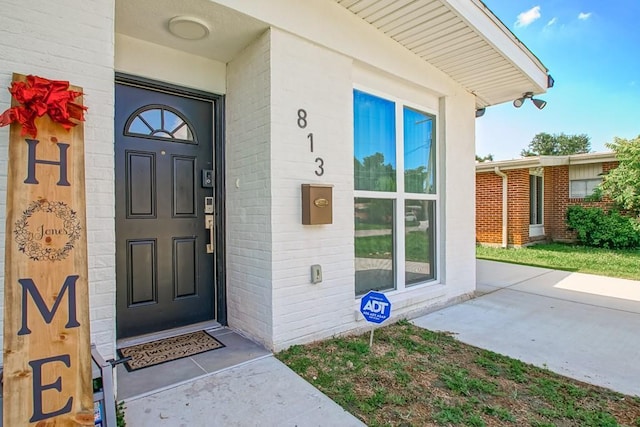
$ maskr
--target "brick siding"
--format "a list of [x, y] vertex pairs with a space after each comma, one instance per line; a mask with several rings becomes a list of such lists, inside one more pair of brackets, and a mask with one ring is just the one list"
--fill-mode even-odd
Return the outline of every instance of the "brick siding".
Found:
[[[503, 215], [502, 208], [502, 178], [493, 172], [485, 172], [476, 174], [476, 243], [502, 244], [502, 219]], [[507, 209], [508, 215], [507, 226], [508, 244], [519, 246], [529, 242], [529, 169], [504, 170], [507, 176], [508, 184], [508, 194]]]
[[[569, 206], [578, 205], [589, 207], [600, 207], [607, 210], [611, 205], [611, 201], [607, 199], [593, 203], [580, 198], [569, 198], [569, 165], [549, 166], [544, 168], [544, 192], [543, 201], [545, 234], [542, 239], [552, 241], [575, 241], [575, 233], [567, 230], [566, 221], [566, 212]], [[495, 245], [502, 243], [502, 178], [492, 172], [478, 172], [476, 176], [476, 243]], [[526, 245], [532, 241], [529, 237], [529, 168], [502, 171], [508, 175], [508, 244], [516, 246]], [[618, 161], [602, 163], [603, 174], [618, 166]]]

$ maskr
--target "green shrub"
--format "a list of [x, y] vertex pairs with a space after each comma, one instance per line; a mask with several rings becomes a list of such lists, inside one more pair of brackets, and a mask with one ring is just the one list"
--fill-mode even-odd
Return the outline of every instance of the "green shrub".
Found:
[[628, 249], [640, 247], [640, 223], [637, 219], [622, 215], [618, 212], [614, 210], [606, 212], [599, 208], [587, 208], [577, 205], [569, 207], [567, 211], [566, 220], [569, 230], [576, 231], [578, 241], [584, 245], [612, 249]]
[[124, 403], [123, 401], [116, 403], [116, 421], [117, 427], [126, 427], [125, 414], [125, 408]]

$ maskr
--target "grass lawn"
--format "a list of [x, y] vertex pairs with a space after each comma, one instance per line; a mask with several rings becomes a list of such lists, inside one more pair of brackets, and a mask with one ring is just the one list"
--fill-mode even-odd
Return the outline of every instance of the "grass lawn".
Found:
[[611, 250], [555, 243], [534, 245], [523, 248], [511, 248], [505, 249], [476, 246], [476, 257], [482, 259], [508, 262], [555, 269], [631, 279], [640, 280], [640, 250]]
[[[384, 235], [355, 237], [355, 251], [356, 257], [391, 259], [393, 251], [393, 235]], [[412, 261], [423, 262], [428, 260], [428, 250], [429, 246], [428, 237], [425, 232], [408, 232], [405, 237], [405, 248], [407, 261]]]
[[431, 425], [460, 426], [640, 426], [640, 398], [627, 396], [559, 376], [548, 371], [484, 350], [463, 344], [444, 333], [435, 333], [415, 326], [406, 321], [375, 330], [374, 346], [369, 349], [369, 335], [336, 338], [303, 346], [294, 346], [278, 354], [278, 358], [316, 387], [369, 426], [427, 426]]

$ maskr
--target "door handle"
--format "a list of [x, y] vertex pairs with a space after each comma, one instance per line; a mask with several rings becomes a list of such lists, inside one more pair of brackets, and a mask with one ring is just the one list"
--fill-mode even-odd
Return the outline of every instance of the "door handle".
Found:
[[214, 253], [214, 215], [205, 215], [205, 228], [209, 230], [209, 243], [207, 243], [206, 248], [206, 252], [209, 253]]

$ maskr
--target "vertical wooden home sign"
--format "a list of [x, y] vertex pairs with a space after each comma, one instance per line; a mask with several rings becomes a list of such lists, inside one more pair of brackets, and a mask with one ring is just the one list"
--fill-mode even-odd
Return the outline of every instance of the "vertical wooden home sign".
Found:
[[[3, 425], [9, 427], [32, 426], [93, 426], [93, 409], [88, 296], [84, 166], [84, 134], [81, 120], [72, 122], [70, 118], [83, 119], [81, 89], [64, 82], [14, 74], [12, 107], [0, 119], [2, 126], [11, 123], [8, 167], [4, 297], [4, 352]], [[25, 114], [32, 118], [25, 121]], [[23, 92], [17, 93], [16, 86]]]

